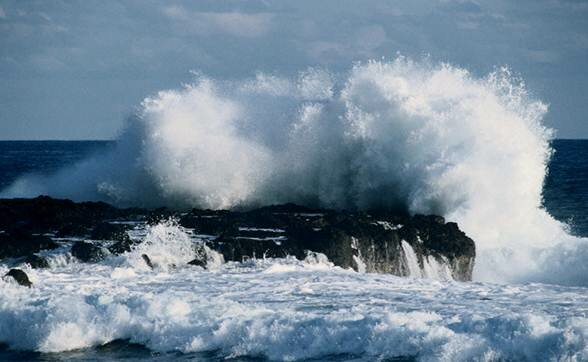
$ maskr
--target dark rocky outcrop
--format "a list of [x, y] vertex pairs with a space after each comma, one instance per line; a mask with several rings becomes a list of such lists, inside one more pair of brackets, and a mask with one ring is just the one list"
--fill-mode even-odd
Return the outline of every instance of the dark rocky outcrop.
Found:
[[129, 241], [130, 238], [127, 232], [131, 227], [129, 225], [121, 224], [117, 224], [106, 222], [101, 222], [93, 228], [89, 238], [93, 240], [110, 240], [122, 242]]
[[104, 221], [115, 219], [130, 219], [135, 220], [144, 216], [148, 212], [140, 209], [120, 209], [102, 202], [83, 202], [77, 203], [70, 200], [54, 199], [47, 196], [40, 196], [32, 199], [0, 199], [0, 230], [9, 230], [15, 228], [23, 228], [32, 233], [53, 233], [62, 237], [87, 235], [95, 226]]
[[23, 271], [19, 269], [10, 269], [8, 273], [4, 276], [14, 279], [18, 284], [22, 286], [31, 287], [32, 285], [26, 273]]
[[[475, 256], [475, 243], [461, 231], [455, 223], [446, 223], [442, 216], [398, 215], [382, 212], [353, 212], [313, 209], [290, 205], [278, 205], [245, 212], [208, 211], [195, 210], [183, 216], [179, 223], [187, 227], [194, 228], [197, 233], [215, 235], [206, 243], [209, 247], [222, 253], [225, 260], [241, 261], [252, 257], [284, 257], [289, 254], [303, 260], [308, 251], [323, 253], [336, 265], [357, 270], [406, 276], [411, 273], [406, 247], [410, 246], [418, 259], [418, 265], [425, 273], [427, 264], [434, 263], [447, 265], [453, 278], [457, 280], [470, 280]], [[202, 257], [193, 263], [201, 265]]]
[[124, 253], [129, 252], [132, 250], [133, 246], [137, 245], [138, 242], [130, 239], [126, 240], [125, 240], [117, 242], [108, 247], [108, 249], [111, 253], [115, 255], [119, 255]]
[[43, 233], [52, 233], [58, 236], [84, 236], [97, 243], [77, 242], [72, 246], [72, 254], [83, 262], [97, 262], [109, 254], [119, 254], [130, 251], [139, 241], [130, 238], [127, 232], [132, 226], [120, 221], [139, 220], [152, 224], [173, 217], [179, 220], [180, 225], [194, 230], [205, 242], [196, 247], [196, 257], [190, 264], [207, 268], [209, 256], [203, 245], [221, 253], [226, 261], [240, 261], [250, 258], [294, 256], [303, 260], [309, 251], [323, 253], [336, 265], [362, 271], [394, 274], [404, 276], [422, 271], [423, 275], [440, 265], [447, 269], [455, 280], [470, 280], [475, 258], [475, 243], [461, 231], [455, 223], [447, 222], [440, 216], [411, 215], [382, 211], [353, 212], [310, 208], [291, 204], [264, 207], [248, 211], [219, 211], [195, 209], [185, 213], [163, 208], [150, 210], [136, 209], [118, 209], [107, 204], [98, 202], [75, 203], [68, 200], [57, 200], [46, 197], [39, 197], [34, 199], [20, 199], [0, 200], [0, 258], [29, 256], [43, 249], [49, 249], [58, 246]]
[[104, 249], [100, 247], [90, 243], [82, 241], [78, 241], [72, 246], [71, 250], [71, 254], [78, 259], [83, 262], [97, 262], [102, 260], [107, 255]]
[[36, 235], [32, 234], [27, 230], [21, 227], [19, 228], [14, 228], [0, 233], [0, 259], [14, 257], [19, 257], [29, 255], [38, 252], [43, 249], [53, 249], [59, 246], [48, 237], [43, 235]]

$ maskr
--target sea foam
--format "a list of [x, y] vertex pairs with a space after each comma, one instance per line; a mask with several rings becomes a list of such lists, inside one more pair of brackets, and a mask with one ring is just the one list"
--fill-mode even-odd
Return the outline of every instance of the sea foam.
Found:
[[[588, 358], [588, 322], [584, 312], [588, 302], [586, 289], [536, 284], [516, 286], [477, 283], [461, 283], [396, 277], [391, 275], [364, 274], [338, 268], [319, 258], [302, 262], [292, 258], [256, 260], [250, 264], [228, 263], [213, 271], [185, 265], [168, 270], [147, 270], [141, 267], [118, 267], [108, 264], [71, 264], [60, 268], [27, 270], [35, 285], [30, 289], [0, 280], [0, 340], [12, 348], [48, 352], [59, 352], [98, 346], [119, 339], [142, 344], [155, 351], [210, 352], [225, 358], [244, 356], [282, 360], [319, 359], [344, 355], [362, 360], [385, 359], [395, 357], [415, 357], [420, 361], [517, 360], [584, 360]], [[7, 268], [0, 266], [0, 273], [5, 273]]]

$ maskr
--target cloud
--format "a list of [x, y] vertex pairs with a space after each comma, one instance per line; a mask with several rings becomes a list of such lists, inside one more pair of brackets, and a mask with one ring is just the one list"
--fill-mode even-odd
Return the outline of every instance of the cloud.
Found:
[[539, 63], [556, 63], [561, 59], [558, 53], [553, 51], [545, 50], [528, 49], [524, 51], [524, 56], [528, 59], [534, 62]]
[[266, 13], [246, 13], [234, 11], [230, 12], [206, 12], [190, 11], [178, 6], [170, 6], [163, 9], [163, 13], [168, 17], [174, 20], [179, 21], [191, 31], [203, 35], [210, 35], [216, 33], [225, 33], [233, 36], [242, 37], [258, 37], [267, 33], [270, 29], [272, 18], [272, 14]]
[[[32, 82], [45, 96], [46, 104], [63, 104], [62, 83], [53, 80], [62, 78], [76, 84], [71, 103], [93, 104], [86, 91], [86, 80], [100, 80], [91, 85], [96, 93], [128, 95], [124, 97], [113, 97], [96, 111], [97, 120], [114, 128], [124, 109], [131, 112], [144, 95], [191, 80], [189, 70], [194, 69], [210, 76], [226, 79], [251, 75], [258, 71], [280, 74], [290, 74], [310, 66], [321, 66], [336, 72], [346, 72], [353, 62], [392, 56], [398, 52], [415, 58], [428, 53], [433, 59], [463, 65], [476, 74], [485, 74], [496, 65], [508, 64], [541, 92], [541, 97], [553, 105], [550, 115], [556, 128], [564, 118], [581, 125], [583, 134], [588, 136], [588, 124], [580, 118], [588, 112], [588, 103], [579, 97], [588, 93], [588, 82], [570, 91], [566, 76], [585, 73], [588, 44], [588, 18], [583, 10], [588, 4], [585, 0], [523, 0], [519, 1], [443, 0], [388, 1], [366, 0], [359, 7], [355, 1], [325, 0], [302, 0], [290, 2], [275, 0], [186, 1], [180, 0], [51, 1], [40, 0], [18, 1], [0, 1], [0, 79], [41, 79], [46, 83]], [[31, 97], [18, 109], [2, 114], [0, 121], [12, 125], [23, 123], [25, 111], [38, 109]], [[0, 89], [0, 106], [10, 104], [15, 95], [27, 100], [26, 87], [7, 84], [3, 93]], [[86, 135], [96, 122], [80, 122], [76, 132]], [[31, 122], [42, 125], [45, 115], [39, 113]], [[54, 121], [71, 115], [54, 113], [50, 118]], [[566, 106], [576, 94], [578, 99], [573, 107]], [[71, 118], [82, 118], [88, 109], [79, 108], [80, 116]], [[555, 85], [551, 79], [563, 79]]]

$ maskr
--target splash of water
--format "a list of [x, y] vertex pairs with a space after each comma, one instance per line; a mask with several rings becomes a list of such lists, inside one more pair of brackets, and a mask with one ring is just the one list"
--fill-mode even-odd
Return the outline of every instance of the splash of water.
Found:
[[376, 61], [355, 65], [346, 76], [336, 76], [324, 70], [310, 69], [293, 79], [263, 74], [243, 81], [218, 81], [201, 76], [192, 84], [178, 90], [163, 91], [143, 101], [141, 113], [129, 121], [113, 153], [89, 160], [47, 179], [22, 178], [4, 192], [4, 196], [31, 196], [41, 193], [78, 199], [99, 199], [122, 205], [160, 206], [193, 206], [216, 209], [290, 202], [316, 206], [357, 209], [384, 208], [414, 213], [441, 214], [457, 222], [476, 242], [479, 253], [475, 272], [478, 279], [501, 281], [539, 280], [583, 285], [588, 274], [582, 255], [588, 254], [587, 242], [567, 236], [564, 227], [541, 208], [542, 187], [551, 150], [548, 144], [553, 132], [541, 124], [547, 106], [529, 96], [523, 83], [513, 77], [507, 69], [500, 69], [483, 78], [478, 78], [461, 68], [400, 57], [390, 62]]

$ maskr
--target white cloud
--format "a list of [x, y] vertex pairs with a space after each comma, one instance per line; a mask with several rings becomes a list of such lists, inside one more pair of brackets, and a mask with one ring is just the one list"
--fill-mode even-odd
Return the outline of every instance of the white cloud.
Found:
[[191, 31], [199, 34], [206, 35], [214, 33], [225, 33], [239, 37], [258, 37], [267, 33], [271, 27], [272, 14], [266, 13], [246, 13], [234, 11], [235, 12], [193, 12], [178, 6], [165, 7], [162, 13], [174, 20], [179, 21]]
[[6, 19], [7, 17], [6, 13], [2, 7], [0, 5], [0, 19]]

